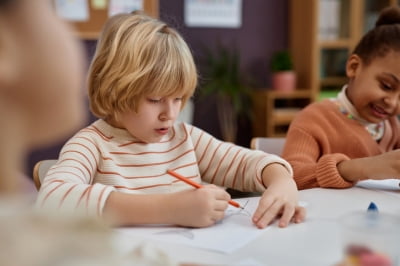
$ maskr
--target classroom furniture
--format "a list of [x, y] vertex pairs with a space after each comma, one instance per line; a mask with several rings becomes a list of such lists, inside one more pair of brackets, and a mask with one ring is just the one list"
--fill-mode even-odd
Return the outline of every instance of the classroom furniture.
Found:
[[307, 88], [311, 90], [311, 98], [313, 101], [334, 95], [347, 81], [345, 70], [345, 66], [347, 58], [363, 35], [373, 27], [380, 11], [387, 6], [400, 4], [398, 0], [309, 0], [300, 1], [295, 0], [290, 0], [289, 5], [289, 38], [290, 50], [292, 55], [297, 76], [298, 87]]
[[282, 153], [286, 139], [283, 137], [255, 137], [251, 139], [250, 148], [252, 149], [261, 150], [268, 153], [275, 154], [280, 156]]
[[[292, 224], [283, 229], [278, 227], [274, 224], [259, 237], [252, 242], [230, 254], [221, 253], [175, 244], [159, 242], [156, 243], [145, 237], [134, 237], [115, 231], [116, 244], [122, 251], [129, 252], [139, 245], [150, 245], [158, 248], [177, 261], [183, 263], [205, 265], [274, 265], [287, 266], [297, 265], [318, 266], [336, 265], [343, 259], [342, 248], [343, 237], [341, 233], [340, 219], [355, 211], [366, 211], [370, 203], [374, 202], [378, 207], [380, 213], [387, 213], [395, 215], [400, 215], [400, 208], [397, 203], [400, 199], [400, 191], [395, 191], [368, 189], [357, 187], [346, 189], [330, 189], [316, 188], [299, 191], [300, 200], [306, 204], [307, 214], [306, 221], [300, 224]], [[398, 247], [400, 247], [400, 236], [399, 241]]]
[[52, 166], [58, 161], [55, 159], [46, 159], [48, 160], [43, 160], [39, 161], [34, 165], [33, 172], [33, 179], [37, 190], [39, 190], [42, 182], [47, 173], [51, 166]]
[[297, 112], [299, 111], [311, 102], [311, 91], [304, 89], [297, 89], [291, 92], [276, 91], [266, 88], [262, 89], [254, 90], [252, 94], [253, 112], [254, 117], [253, 121], [253, 137], [284, 137], [290, 124]]

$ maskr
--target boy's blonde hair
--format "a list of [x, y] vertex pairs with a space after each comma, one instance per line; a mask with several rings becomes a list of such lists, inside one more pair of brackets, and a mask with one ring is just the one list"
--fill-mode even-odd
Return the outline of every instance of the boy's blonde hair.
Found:
[[122, 112], [130, 110], [137, 110], [139, 100], [146, 95], [167, 96], [178, 94], [183, 95], [182, 109], [187, 100], [192, 96], [197, 85], [197, 72], [190, 49], [178, 32], [162, 22], [140, 13], [135, 12], [131, 14], [120, 14], [110, 18], [104, 28], [89, 70], [88, 83], [88, 89], [90, 101], [90, 107], [93, 114], [100, 118], [114, 117]]

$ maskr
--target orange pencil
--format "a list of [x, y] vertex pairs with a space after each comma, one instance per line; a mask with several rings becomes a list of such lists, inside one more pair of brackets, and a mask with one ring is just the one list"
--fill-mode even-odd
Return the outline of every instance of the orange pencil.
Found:
[[[203, 186], [181, 175], [171, 170], [167, 170], [167, 173], [184, 182], [196, 188], [202, 188]], [[238, 202], [231, 200], [229, 200], [228, 203], [237, 208], [241, 208], [243, 209]]]

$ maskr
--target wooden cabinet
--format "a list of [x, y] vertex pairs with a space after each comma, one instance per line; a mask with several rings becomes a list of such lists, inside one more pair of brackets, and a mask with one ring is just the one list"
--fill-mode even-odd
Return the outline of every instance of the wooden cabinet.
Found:
[[290, 27], [289, 38], [290, 49], [293, 59], [298, 78], [298, 87], [310, 88], [311, 96], [313, 101], [335, 94], [347, 81], [345, 73], [345, 65], [348, 56], [352, 51], [359, 40], [365, 32], [373, 27], [380, 11], [386, 6], [398, 4], [398, 0], [291, 0], [289, 3], [289, 23]]
[[285, 136], [289, 125], [292, 120], [297, 113], [297, 112], [311, 102], [311, 90], [299, 89], [292, 92], [285, 92], [266, 89], [261, 89], [253, 91], [253, 136], [280, 137]]

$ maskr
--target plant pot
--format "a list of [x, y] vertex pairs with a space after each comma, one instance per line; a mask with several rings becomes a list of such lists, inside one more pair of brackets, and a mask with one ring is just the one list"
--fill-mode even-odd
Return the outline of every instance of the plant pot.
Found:
[[296, 73], [293, 71], [283, 71], [281, 72], [277, 72], [273, 73], [272, 78], [272, 87], [274, 90], [281, 91], [290, 92], [296, 89]]

